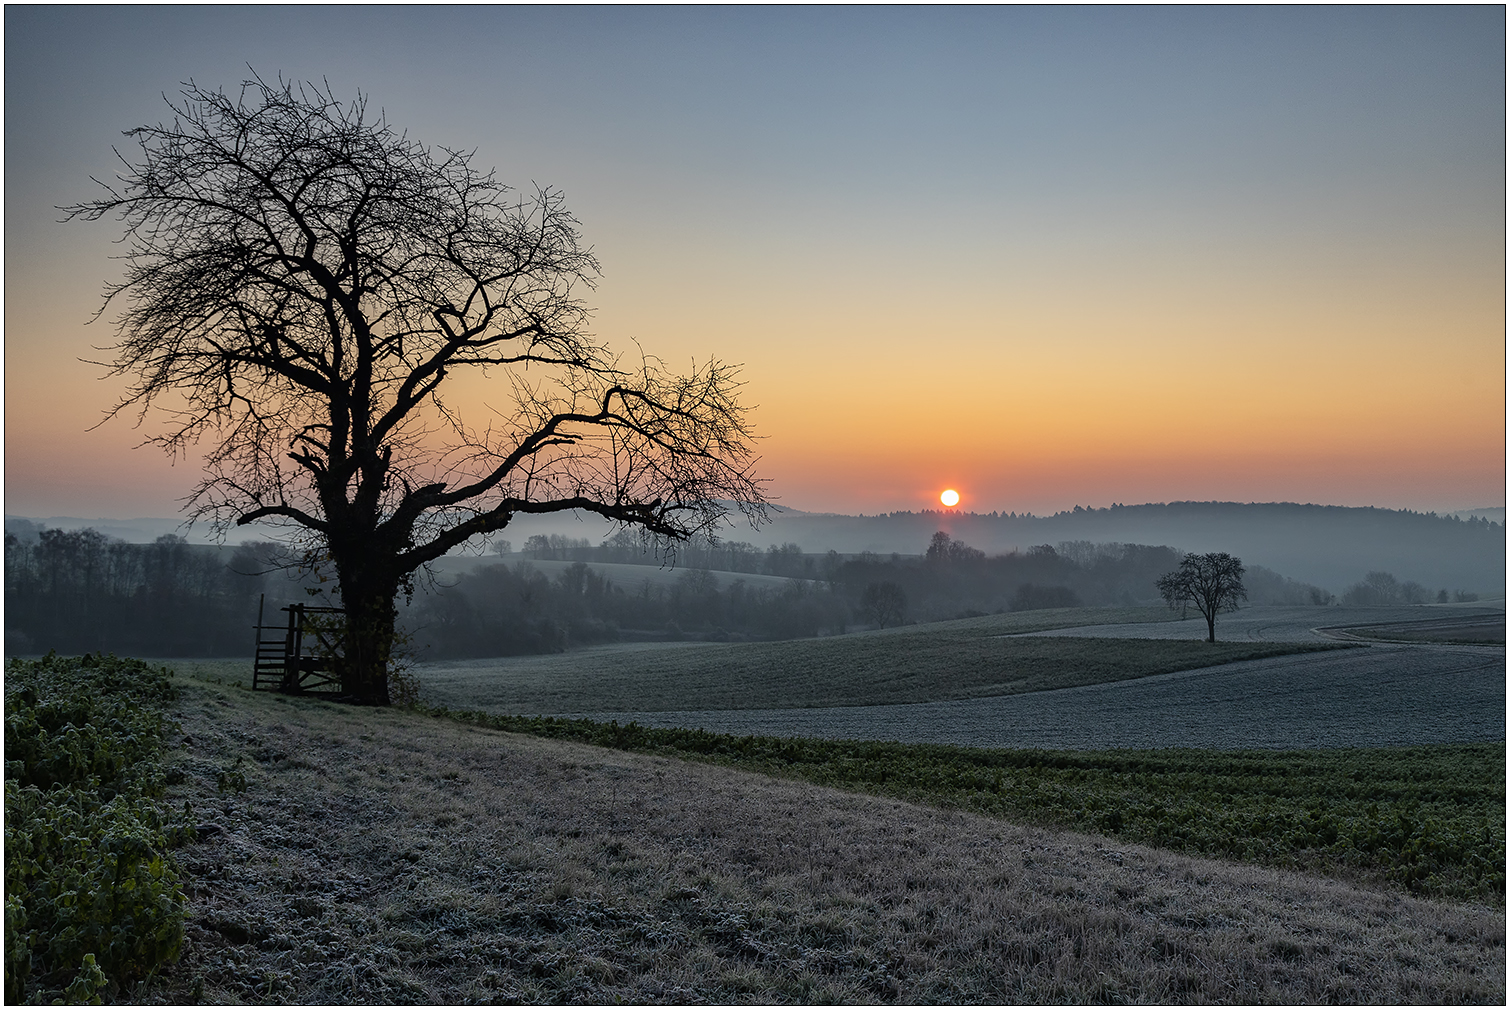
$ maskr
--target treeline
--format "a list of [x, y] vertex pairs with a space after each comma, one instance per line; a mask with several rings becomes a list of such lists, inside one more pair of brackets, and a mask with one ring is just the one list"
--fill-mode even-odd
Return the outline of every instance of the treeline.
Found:
[[[676, 567], [804, 579], [820, 578], [825, 555], [807, 555], [798, 544], [772, 545], [764, 551], [746, 542], [697, 538], [688, 543], [665, 546], [642, 532], [623, 529], [596, 546], [587, 538], [573, 538], [560, 535], [530, 536], [517, 556], [531, 561], [559, 561], [642, 565], [658, 567], [673, 561]], [[511, 541], [495, 542], [494, 552], [504, 559], [513, 556]]]
[[1391, 573], [1380, 571], [1370, 571], [1363, 580], [1348, 587], [1342, 598], [1343, 604], [1351, 606], [1382, 606], [1419, 605], [1434, 602], [1438, 604], [1476, 602], [1479, 598], [1477, 593], [1460, 590], [1450, 593], [1444, 588], [1433, 593], [1428, 588], [1413, 580], [1399, 581]]
[[[849, 615], [824, 585], [815, 584], [821, 559], [789, 544], [763, 552], [745, 543], [700, 543], [681, 545], [675, 560], [684, 570], [672, 586], [613, 587], [583, 563], [552, 579], [524, 564], [500, 565], [462, 578], [461, 584], [418, 594], [402, 618], [420, 654], [429, 658], [550, 652], [579, 644], [639, 638], [673, 640], [688, 636], [768, 639], [812, 636], [847, 623]], [[282, 545], [251, 541], [234, 548], [191, 544], [171, 533], [148, 544], [131, 544], [92, 530], [35, 529], [27, 524], [5, 535], [6, 655], [102, 653], [160, 657], [250, 655], [259, 601], [265, 594], [265, 622], [282, 623], [280, 608], [291, 602], [314, 602], [305, 590], [320, 588]], [[525, 558], [659, 566], [665, 562], [649, 540], [622, 532], [601, 545], [561, 537], [531, 538]], [[710, 570], [779, 576], [789, 580], [778, 586], [733, 585], [721, 590]]]
[[[1177, 568], [1184, 554], [1170, 547], [1068, 540], [1055, 546], [1044, 544], [994, 557], [938, 531], [921, 559], [864, 555], [839, 565], [832, 579], [861, 603], [860, 617], [874, 623], [887, 623], [873, 600], [905, 598], [904, 619], [928, 621], [1001, 612], [1077, 606], [1131, 606], [1162, 603], [1155, 583], [1160, 576]], [[1248, 570], [1249, 603], [1265, 605], [1325, 605], [1333, 602], [1330, 593], [1256, 566]]]
[[304, 597], [299, 579], [289, 577], [290, 559], [280, 545], [250, 542], [234, 548], [190, 544], [170, 533], [149, 544], [130, 544], [89, 529], [71, 531], [45, 529], [31, 536], [5, 535], [5, 650], [8, 655], [102, 652], [157, 657], [249, 655], [260, 593], [267, 593], [270, 620], [277, 620], [277, 607]]
[[[939, 531], [920, 555], [810, 554], [790, 542], [761, 551], [747, 544], [706, 541], [677, 546], [675, 575], [651, 570], [641, 579], [593, 565], [663, 565], [651, 542], [626, 531], [595, 545], [584, 539], [534, 536], [517, 555], [501, 543], [500, 562], [438, 582], [406, 603], [400, 621], [419, 660], [544, 653], [597, 643], [643, 640], [773, 640], [828, 635], [866, 628], [1053, 607], [1160, 604], [1155, 580], [1178, 566], [1182, 554], [1171, 547], [1070, 541], [992, 557]], [[148, 544], [129, 544], [86, 529], [6, 533], [6, 650], [9, 655], [98, 652], [143, 656], [231, 656], [249, 654], [260, 595], [266, 594], [266, 623], [282, 623], [277, 609], [319, 588], [281, 545], [250, 542], [234, 548], [192, 545], [171, 534]], [[1246, 575], [1251, 604], [1327, 605], [1332, 594], [1255, 566]]]
[[[639, 541], [600, 544], [560, 537], [533, 537], [522, 552], [528, 560], [492, 565], [457, 577], [455, 582], [417, 601], [404, 618], [420, 658], [459, 658], [558, 651], [576, 645], [629, 640], [760, 640], [830, 635], [858, 629], [1054, 607], [1161, 604], [1155, 581], [1178, 566], [1182, 554], [1173, 548], [1075, 541], [992, 557], [940, 531], [921, 556], [805, 554], [793, 543], [760, 552], [718, 544], [683, 546], [676, 557], [679, 568], [692, 558], [721, 565], [717, 568], [689, 568], [670, 580], [616, 578], [594, 569], [591, 564], [644, 563], [655, 556]], [[1250, 570], [1250, 601], [1259, 604], [1327, 605], [1332, 594], [1258, 568]], [[535, 562], [566, 562], [569, 566], [552, 577], [535, 567]], [[739, 579], [740, 574], [784, 575], [785, 583]]]
[[571, 646], [634, 640], [671, 641], [689, 639], [721, 641], [799, 638], [842, 631], [854, 622], [847, 602], [826, 583], [792, 578], [779, 585], [754, 585], [740, 578], [722, 580], [709, 569], [686, 569], [665, 585], [646, 579], [623, 584], [594, 571], [586, 562], [576, 561], [553, 578], [525, 562], [494, 565], [458, 577], [456, 582], [417, 599], [403, 617], [417, 658], [430, 659], [513, 655], [562, 651]]

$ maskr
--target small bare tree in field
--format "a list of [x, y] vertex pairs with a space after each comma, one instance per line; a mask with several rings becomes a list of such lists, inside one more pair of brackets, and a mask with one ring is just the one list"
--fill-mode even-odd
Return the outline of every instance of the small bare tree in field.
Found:
[[[581, 291], [592, 286], [598, 266], [555, 189], [517, 197], [463, 151], [426, 148], [368, 112], [363, 98], [342, 104], [325, 88], [251, 80], [236, 97], [186, 84], [169, 123], [129, 130], [137, 149], [101, 198], [64, 208], [69, 220], [117, 216], [125, 228], [125, 277], [107, 288], [104, 308], [121, 305], [110, 371], [130, 382], [110, 414], [162, 411], [167, 427], [146, 440], [175, 455], [203, 439], [210, 443], [205, 476], [190, 499], [191, 517], [212, 520], [219, 530], [259, 520], [279, 521], [300, 533], [308, 561], [333, 566], [347, 618], [340, 669], [346, 692], [367, 703], [385, 704], [398, 592], [412, 590], [414, 572], [458, 545], [502, 531], [516, 515], [583, 509], [675, 541], [714, 529], [731, 507], [760, 522], [765, 506], [735, 368], [714, 360], [685, 374], [670, 374], [651, 358], [625, 363], [589, 335]], [[468, 373], [487, 377], [485, 418], [453, 396]]]
[[890, 581], [882, 581], [869, 583], [863, 591], [860, 600], [860, 611], [867, 620], [877, 624], [883, 629], [890, 625], [901, 624], [905, 618], [907, 603], [906, 595], [897, 583]]
[[1218, 613], [1237, 611], [1239, 601], [1248, 598], [1241, 580], [1245, 570], [1240, 560], [1226, 553], [1209, 553], [1198, 555], [1187, 555], [1181, 562], [1179, 569], [1163, 576], [1157, 582], [1157, 587], [1171, 609], [1194, 606], [1208, 622], [1208, 642], [1215, 642], [1215, 624]]

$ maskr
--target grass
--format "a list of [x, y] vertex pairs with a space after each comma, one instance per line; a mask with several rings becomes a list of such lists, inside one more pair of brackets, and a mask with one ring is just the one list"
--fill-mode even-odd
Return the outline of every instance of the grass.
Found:
[[435, 710], [436, 715], [497, 729], [715, 763], [836, 787], [1091, 832], [1181, 851], [1254, 861], [1268, 865], [1349, 872], [1402, 884], [1419, 893], [1504, 903], [1505, 888], [1505, 747], [1503, 743], [1393, 748], [1272, 751], [1217, 751], [1186, 749], [1075, 751], [1007, 750], [877, 742], [733, 736], [686, 729], [657, 729], [565, 719], [518, 717]]
[[190, 919], [181, 961], [129, 998], [146, 1003], [489, 1002], [687, 1003], [1334, 1002], [1502, 1003], [1505, 995], [1503, 910], [1414, 897], [1398, 886], [1379, 887], [1153, 849], [1122, 839], [1060, 831], [709, 764], [528, 736], [400, 711], [364, 709], [249, 692], [180, 675], [183, 742], [173, 803], [192, 802], [201, 820], [200, 840], [180, 853], [190, 886]]
[[1037, 631], [1099, 623], [1168, 620], [1168, 610], [1139, 608], [1131, 610], [1068, 610], [992, 616], [819, 639], [715, 645], [595, 649], [550, 656], [466, 662], [420, 667], [416, 670], [427, 697], [443, 704], [499, 711], [543, 713], [657, 711], [823, 707], [924, 702], [996, 696], [1118, 681], [1244, 660], [1345, 647], [1340, 643], [1217, 642], [1144, 639], [1004, 637]]

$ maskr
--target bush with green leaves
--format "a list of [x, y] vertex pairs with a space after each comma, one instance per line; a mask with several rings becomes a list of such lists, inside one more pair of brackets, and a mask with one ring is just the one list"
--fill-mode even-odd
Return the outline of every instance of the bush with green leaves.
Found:
[[6, 859], [5, 966], [7, 1003], [52, 996], [72, 1002], [98, 1002], [100, 991], [139, 981], [176, 956], [181, 946], [186, 902], [170, 850], [193, 837], [190, 808], [175, 812], [163, 807], [165, 709], [175, 696], [166, 671], [135, 660], [93, 656], [61, 657], [51, 654], [39, 660], [9, 662], [5, 679], [5, 841]]

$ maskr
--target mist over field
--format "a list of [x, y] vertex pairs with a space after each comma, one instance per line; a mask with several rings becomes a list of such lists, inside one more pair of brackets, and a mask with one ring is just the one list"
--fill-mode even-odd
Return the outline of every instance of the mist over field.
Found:
[[[725, 542], [746, 542], [759, 549], [796, 543], [805, 553], [920, 555], [934, 532], [941, 530], [990, 556], [1068, 542], [1112, 543], [1168, 546], [1184, 552], [1224, 551], [1300, 582], [1316, 585], [1339, 595], [1371, 571], [1385, 571], [1433, 589], [1468, 590], [1487, 597], [1504, 595], [1505, 579], [1505, 507], [1473, 509], [1447, 515], [1385, 509], [1286, 503], [1174, 502], [1070, 509], [1049, 516], [933, 510], [860, 516], [808, 512], [781, 506], [772, 507], [772, 522], [758, 529], [730, 525], [721, 536]], [[192, 542], [211, 543], [208, 526], [185, 527], [172, 518], [107, 519], [6, 517], [7, 530], [94, 528], [105, 535], [136, 543], [148, 543], [165, 534], [179, 534]], [[597, 544], [614, 534], [615, 526], [595, 516], [570, 513], [551, 516], [519, 516], [498, 536], [518, 549], [532, 536], [562, 536]], [[231, 543], [249, 536], [234, 530]]]

